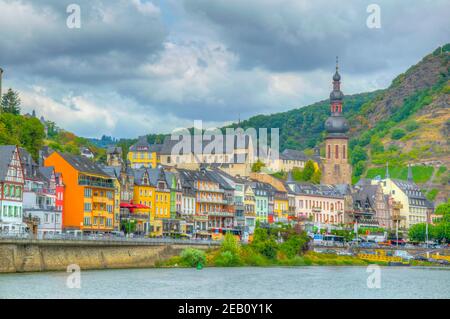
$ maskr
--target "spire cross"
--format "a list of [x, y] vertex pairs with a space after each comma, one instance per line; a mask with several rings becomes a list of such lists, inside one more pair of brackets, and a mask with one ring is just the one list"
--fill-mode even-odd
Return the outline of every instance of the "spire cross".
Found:
[[338, 63], [338, 56], [336, 56], [336, 72], [339, 68]]

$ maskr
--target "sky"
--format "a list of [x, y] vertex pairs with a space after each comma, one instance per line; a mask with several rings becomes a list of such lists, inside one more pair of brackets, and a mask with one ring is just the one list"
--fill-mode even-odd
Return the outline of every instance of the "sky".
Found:
[[[56, 122], [60, 127], [84, 137], [99, 137], [103, 135], [131, 138], [150, 133], [170, 133], [174, 128], [193, 127], [193, 120], [202, 120], [205, 127], [219, 126], [255, 115], [276, 113], [304, 106], [327, 98], [331, 90], [331, 79], [338, 55], [343, 94], [361, 93], [387, 87], [394, 78], [436, 48], [450, 41], [450, 2], [446, 0], [370, 0], [245, 0], [38, 0], [0, 0], [0, 67], [4, 69], [3, 91], [10, 87], [20, 92], [23, 114], [35, 110], [37, 115]], [[66, 20], [74, 15], [66, 10], [71, 3], [80, 7], [80, 28], [69, 28]], [[367, 19], [374, 13], [367, 7], [375, 3], [379, 9], [379, 28], [368, 28]]]

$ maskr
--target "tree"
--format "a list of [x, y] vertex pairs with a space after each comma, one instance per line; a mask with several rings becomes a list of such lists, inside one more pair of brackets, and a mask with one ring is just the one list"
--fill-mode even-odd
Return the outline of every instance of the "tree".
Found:
[[10, 113], [15, 115], [19, 115], [20, 113], [20, 109], [21, 101], [18, 92], [14, 91], [10, 88], [11, 89], [8, 89], [7, 93], [2, 96], [1, 103], [1, 108], [2, 112], [6, 113]]
[[[426, 227], [425, 223], [420, 223], [411, 226], [408, 233], [409, 234], [409, 238], [413, 240], [414, 241], [425, 241], [426, 237]], [[430, 232], [430, 230], [431, 226], [429, 229], [429, 234]]]
[[315, 172], [315, 168], [314, 163], [312, 160], [308, 160], [305, 165], [305, 166], [303, 170], [303, 180], [306, 181], [311, 181], [311, 179], [313, 175]]
[[315, 184], [320, 184], [321, 178], [322, 173], [320, 169], [316, 171], [315, 171], [311, 178], [311, 182]]
[[364, 173], [365, 167], [365, 162], [363, 161], [358, 161], [354, 167], [354, 176], [358, 177], [362, 175]]
[[360, 146], [358, 145], [354, 147], [351, 153], [351, 164], [354, 165], [361, 161], [366, 161], [368, 157], [366, 151]]
[[252, 166], [252, 172], [261, 172], [262, 169], [265, 165], [262, 161], [258, 159], [257, 162], [255, 162]]
[[394, 129], [391, 135], [391, 138], [394, 140], [398, 140], [404, 136], [405, 136], [406, 132], [402, 129]]

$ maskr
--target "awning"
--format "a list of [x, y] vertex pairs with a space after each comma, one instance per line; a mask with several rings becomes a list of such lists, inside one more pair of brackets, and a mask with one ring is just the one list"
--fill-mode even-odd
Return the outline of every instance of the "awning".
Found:
[[136, 209], [148, 209], [151, 207], [145, 206], [147, 205], [137, 204], [125, 203], [121, 203], [120, 206], [121, 208]]

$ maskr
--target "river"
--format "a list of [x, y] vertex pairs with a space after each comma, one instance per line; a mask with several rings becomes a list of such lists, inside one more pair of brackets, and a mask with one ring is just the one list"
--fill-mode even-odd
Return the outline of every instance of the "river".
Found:
[[318, 266], [320, 267], [230, 268], [206, 268], [202, 270], [190, 269], [137, 269], [115, 270], [80, 271], [80, 288], [68, 288], [66, 282], [70, 274], [61, 272], [8, 274], [0, 274], [0, 298], [170, 298], [184, 299], [189, 298], [450, 298], [450, 269], [405, 267], [380, 267], [380, 288], [368, 288], [367, 279], [374, 273], [368, 273], [365, 267], [334, 267]]

